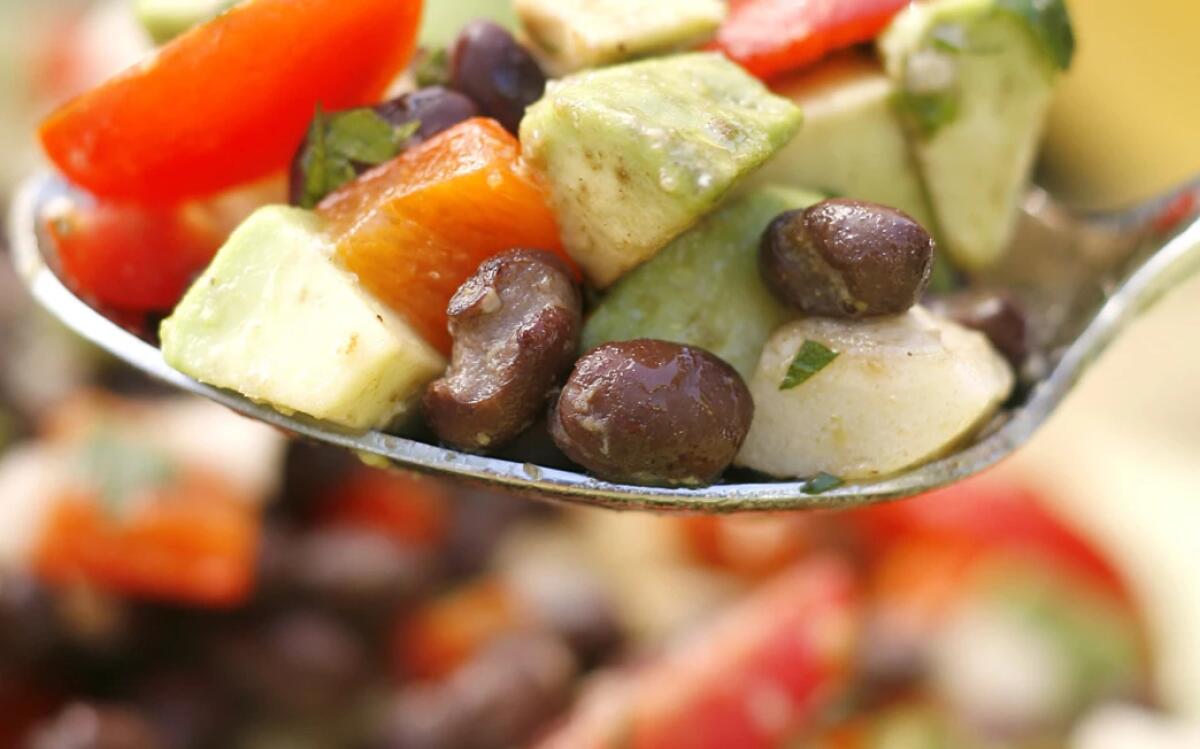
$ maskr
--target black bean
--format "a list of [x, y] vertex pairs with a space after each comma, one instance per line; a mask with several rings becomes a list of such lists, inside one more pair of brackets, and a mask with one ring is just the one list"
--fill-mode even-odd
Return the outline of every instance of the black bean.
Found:
[[748, 390], [739, 374], [725, 362], [702, 349], [661, 341], [641, 340], [601, 345], [579, 360], [561, 395], [551, 419], [551, 430], [557, 444], [570, 458], [600, 477], [612, 481], [648, 485], [699, 485], [714, 482], [733, 461], [748, 432], [755, 408]]
[[32, 731], [28, 746], [32, 749], [166, 749], [166, 742], [145, 718], [132, 709], [124, 706], [75, 703], [65, 708], [47, 723]]
[[215, 661], [224, 681], [244, 699], [259, 707], [299, 714], [339, 709], [355, 697], [369, 675], [368, 660], [364, 644], [350, 628], [334, 617], [315, 610], [292, 610], [255, 624], [249, 631], [237, 632], [215, 642]]
[[966, 327], [983, 333], [1015, 369], [1020, 369], [1029, 356], [1029, 334], [1026, 314], [1022, 306], [1012, 295], [1002, 291], [980, 289], [960, 292], [931, 300], [929, 305], [932, 310]]
[[439, 86], [433, 86], [413, 92], [375, 106], [374, 110], [393, 125], [402, 126], [414, 122], [420, 122], [420, 127], [408, 142], [409, 147], [423, 142], [459, 123], [477, 116], [479, 111], [475, 102], [464, 94]]
[[[441, 87], [431, 87], [410, 93], [374, 106], [373, 110], [393, 126], [400, 127], [416, 122], [420, 123], [419, 129], [404, 142], [405, 148], [417, 145], [458, 123], [477, 116], [478, 108], [472, 99], [458, 92]], [[289, 201], [294, 205], [304, 205], [307, 176], [303, 160], [310, 145], [306, 138], [293, 158], [289, 174]], [[372, 168], [371, 164], [353, 163], [355, 173], [360, 174]]]
[[31, 578], [20, 574], [0, 574], [0, 669], [24, 666], [47, 654], [54, 644], [54, 635], [56, 619], [52, 600], [44, 588]]
[[551, 636], [528, 633], [505, 638], [488, 648], [443, 683], [409, 688], [398, 695], [392, 704], [377, 746], [381, 749], [498, 749], [528, 745], [530, 739], [566, 705], [578, 671], [571, 654], [561, 642]]
[[596, 577], [584, 568], [558, 565], [543, 565], [527, 569], [512, 578], [516, 591], [529, 607], [535, 620], [565, 641], [584, 665], [598, 664], [612, 653], [623, 640], [623, 632], [614, 602]]
[[760, 254], [760, 271], [769, 289], [783, 303], [809, 316], [853, 318], [903, 313], [918, 302], [931, 277], [935, 244], [927, 231], [906, 214], [884, 206], [853, 200], [826, 200], [802, 211], [790, 211], [779, 216], [764, 233]]
[[325, 529], [305, 534], [296, 541], [291, 560], [291, 578], [298, 590], [344, 612], [365, 615], [377, 611], [385, 615], [396, 607], [429, 587], [436, 577], [436, 567], [430, 554], [424, 550], [402, 547], [394, 539], [369, 530], [347, 529]]
[[479, 106], [482, 114], [497, 120], [509, 131], [516, 134], [527, 107], [542, 98], [546, 85], [546, 77], [532, 56], [506, 29], [490, 21], [481, 20], [472, 22], [465, 27], [455, 44], [451, 68], [451, 86], [471, 97]]
[[429, 386], [423, 399], [426, 421], [442, 442], [467, 451], [492, 452], [505, 446], [531, 426], [544, 412], [554, 389], [559, 385], [576, 357], [582, 324], [582, 298], [569, 270], [559, 258], [547, 252], [518, 250], [488, 260], [460, 288], [449, 304], [450, 332], [454, 340], [452, 362], [446, 375]]

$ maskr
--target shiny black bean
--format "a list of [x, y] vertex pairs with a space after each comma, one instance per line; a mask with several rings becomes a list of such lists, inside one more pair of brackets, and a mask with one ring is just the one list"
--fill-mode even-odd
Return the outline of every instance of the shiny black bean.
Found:
[[565, 641], [584, 665], [598, 664], [613, 652], [622, 642], [623, 632], [614, 603], [608, 592], [596, 577], [585, 568], [557, 565], [546, 565], [531, 568], [515, 575], [512, 581], [518, 594], [529, 607], [535, 620]]
[[222, 687], [193, 673], [191, 668], [173, 671], [161, 671], [152, 673], [141, 679], [137, 691], [137, 705], [147, 719], [153, 723], [172, 749], [202, 749], [226, 744], [222, 739], [229, 727], [232, 710]]
[[966, 327], [983, 333], [1015, 369], [1020, 369], [1029, 356], [1029, 332], [1026, 314], [1018, 301], [1007, 292], [990, 290], [968, 290], [931, 300], [929, 305], [932, 310]]
[[425, 420], [442, 442], [465, 451], [491, 453], [511, 443], [544, 413], [554, 390], [560, 385], [577, 356], [582, 325], [582, 299], [569, 268], [556, 255], [540, 250], [514, 250], [489, 259], [460, 287], [448, 306], [449, 329], [454, 341], [451, 364], [445, 376], [430, 384], [423, 399]]
[[336, 618], [315, 610], [295, 610], [277, 615], [246, 632], [236, 633], [214, 643], [216, 664], [221, 676], [242, 698], [257, 706], [296, 715], [338, 710], [355, 697], [369, 675], [368, 657], [364, 645], [357, 634]]
[[[405, 147], [412, 147], [461, 122], [476, 116], [479, 111], [474, 101], [464, 94], [441, 87], [431, 87], [416, 91], [376, 105], [373, 110], [393, 126], [400, 127], [419, 121], [420, 127], [405, 142]], [[307, 176], [304, 163], [306, 153], [311, 145], [306, 138], [293, 158], [289, 174], [289, 201], [295, 205], [303, 205]], [[371, 168], [371, 164], [353, 163], [354, 171], [359, 175]]]
[[755, 410], [749, 390], [739, 374], [723, 360], [701, 349], [657, 340], [637, 340], [601, 345], [580, 359], [563, 389], [551, 419], [551, 432], [557, 444], [570, 458], [604, 480], [645, 485], [699, 485], [714, 482], [732, 462], [745, 439]]
[[779, 216], [764, 233], [760, 254], [760, 270], [767, 287], [783, 303], [809, 316], [855, 318], [903, 313], [917, 303], [929, 282], [933, 268], [934, 242], [925, 228], [902, 212], [876, 204], [850, 200], [827, 200], [801, 211], [790, 211]]
[[409, 146], [419, 144], [459, 123], [478, 115], [479, 111], [475, 102], [464, 94], [439, 86], [433, 86], [413, 92], [375, 106], [374, 110], [393, 125], [402, 126], [414, 122], [420, 122], [420, 127], [408, 142]]
[[443, 683], [409, 688], [397, 695], [385, 720], [382, 735], [375, 745], [380, 749], [499, 749], [528, 745], [529, 740], [567, 704], [578, 670], [569, 650], [555, 637], [530, 633], [509, 637], [494, 644]]
[[54, 634], [56, 619], [52, 601], [46, 591], [31, 578], [20, 574], [0, 574], [0, 670], [23, 667], [47, 654], [54, 644]]
[[467, 25], [455, 44], [451, 67], [451, 86], [471, 97], [480, 106], [481, 113], [498, 121], [509, 131], [516, 134], [527, 107], [542, 98], [546, 85], [546, 77], [530, 53], [504, 28], [490, 21], [478, 20]]
[[46, 723], [34, 729], [28, 743], [29, 749], [166, 749], [167, 743], [151, 723], [133, 709], [124, 706], [75, 703], [68, 706]]
[[376, 612], [386, 616], [397, 606], [430, 587], [437, 576], [436, 565], [430, 554], [422, 550], [402, 547], [393, 539], [371, 530], [348, 529], [328, 529], [309, 533], [296, 540], [290, 560], [292, 582], [301, 594], [312, 597], [343, 612], [366, 616]]

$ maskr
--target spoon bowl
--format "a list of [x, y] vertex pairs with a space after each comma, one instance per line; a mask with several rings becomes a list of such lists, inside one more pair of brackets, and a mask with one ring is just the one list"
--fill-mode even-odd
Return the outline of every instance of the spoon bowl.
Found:
[[669, 489], [607, 483], [582, 473], [463, 453], [382, 432], [351, 433], [311, 419], [286, 415], [230, 392], [206, 386], [168, 367], [157, 348], [116, 324], [71, 292], [54, 273], [55, 252], [40, 219], [48, 202], [69, 192], [67, 186], [53, 174], [38, 174], [25, 181], [12, 204], [9, 226], [14, 263], [33, 297], [67, 327], [124, 362], [180, 390], [215, 401], [243, 415], [305, 438], [352, 450], [369, 463], [422, 472], [541, 498], [615, 509], [669, 512], [718, 513], [849, 508], [907, 497], [960, 481], [997, 463], [1027, 442], [1062, 402], [1087, 369], [1126, 326], [1168, 291], [1200, 269], [1200, 180], [1130, 210], [1096, 215], [1076, 215], [1036, 187], [1027, 197], [1015, 243], [1002, 265], [979, 280], [1006, 287], [1023, 302], [1030, 319], [1035, 354], [1022, 374], [1020, 391], [1011, 404], [973, 443], [942, 459], [879, 481], [847, 484], [824, 493], [810, 493], [807, 481], [724, 483], [697, 489]]

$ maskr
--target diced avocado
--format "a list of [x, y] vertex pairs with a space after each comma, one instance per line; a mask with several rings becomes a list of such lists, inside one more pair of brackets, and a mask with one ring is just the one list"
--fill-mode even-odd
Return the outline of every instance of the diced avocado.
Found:
[[898, 104], [927, 189], [943, 245], [958, 265], [981, 270], [999, 261], [1013, 238], [1021, 201], [1026, 191], [1059, 71], [1069, 62], [1073, 41], [1062, 0], [934, 0], [912, 5], [898, 17], [879, 42], [886, 66], [899, 89]]
[[936, 234], [927, 198], [901, 122], [893, 106], [895, 86], [875, 61], [854, 53], [836, 58], [815, 69], [771, 84], [774, 91], [796, 103], [804, 113], [804, 124], [799, 134], [747, 182], [752, 185], [780, 184], [819, 189], [836, 196], [876, 202], [903, 210]]
[[650, 55], [693, 48], [712, 37], [726, 16], [727, 9], [724, 0], [604, 0], [515, 0], [517, 11], [532, 47], [545, 66], [557, 76]]
[[424, 3], [424, 13], [419, 39], [420, 46], [430, 49], [434, 49], [447, 47], [455, 41], [462, 29], [468, 22], [479, 19], [490, 20], [514, 32], [519, 27], [513, 0], [430, 0]]
[[336, 266], [316, 215], [297, 208], [271, 206], [258, 210], [238, 228], [161, 329], [163, 357], [174, 368], [205, 383], [235, 391], [286, 413], [297, 412], [353, 429], [383, 428], [405, 413], [426, 384], [443, 372], [446, 362], [441, 355], [415, 333], [408, 323], [369, 297], [353, 275]]
[[824, 198], [820, 194], [783, 187], [761, 187], [732, 202], [671, 243], [654, 258], [621, 280], [602, 301], [584, 327], [583, 342], [585, 350], [605, 342], [643, 338], [667, 340], [702, 347], [726, 360], [748, 379], [753, 374], [764, 344], [775, 329], [794, 315], [773, 298], [761, 279], [758, 268], [758, 250], [763, 233], [774, 218], [783, 212], [808, 207]]
[[135, 14], [141, 24], [156, 43], [162, 44], [172, 39], [192, 27], [212, 18], [234, 4], [237, 0], [135, 0]]
[[596, 286], [605, 287], [646, 260], [716, 207], [739, 180], [762, 164], [793, 137], [801, 124], [800, 109], [771, 93], [758, 81], [718, 53], [693, 53], [627, 64], [579, 74], [551, 84], [546, 96], [529, 110], [520, 128], [525, 157], [546, 176], [566, 247]]

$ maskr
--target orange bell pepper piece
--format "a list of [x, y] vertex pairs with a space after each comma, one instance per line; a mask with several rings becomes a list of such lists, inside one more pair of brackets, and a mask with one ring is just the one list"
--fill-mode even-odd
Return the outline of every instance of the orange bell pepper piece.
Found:
[[42, 123], [39, 134], [46, 154], [70, 180], [99, 196], [136, 202], [167, 202], [205, 195], [286, 169], [319, 103], [332, 111], [374, 102], [411, 58], [422, 9], [421, 0], [248, 0], [177, 38], [148, 60], [65, 105]]
[[198, 473], [188, 473], [134, 501], [116, 512], [106, 509], [98, 495], [74, 491], [58, 499], [34, 553], [34, 569], [40, 577], [54, 584], [85, 582], [119, 594], [216, 607], [233, 606], [246, 601], [253, 587], [261, 519], [257, 508], [219, 477]]
[[519, 142], [493, 120], [478, 118], [463, 122], [373, 170], [327, 197], [317, 208], [327, 218], [337, 242], [336, 256], [383, 302], [405, 316], [430, 343], [447, 354], [451, 348], [446, 309], [453, 294], [484, 260], [514, 247], [554, 251], [570, 263], [562, 249], [557, 222], [546, 201], [546, 189], [521, 160]]

